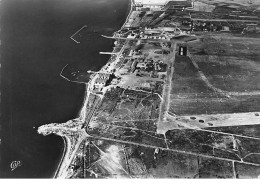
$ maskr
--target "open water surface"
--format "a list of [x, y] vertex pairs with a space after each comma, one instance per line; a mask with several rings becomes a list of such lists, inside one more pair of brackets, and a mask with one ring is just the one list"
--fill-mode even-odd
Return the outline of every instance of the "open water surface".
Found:
[[[68, 120], [76, 117], [82, 105], [85, 88], [84, 84], [80, 84], [69, 82], [58, 76], [61, 70], [66, 64], [78, 70], [83, 69], [99, 70], [107, 61], [110, 56], [104, 55], [99, 55], [99, 51], [112, 51], [113, 41], [99, 36], [102, 34], [112, 35], [112, 33], [120, 28], [125, 21], [128, 11], [129, 0], [1, 0], [1, 61], [2, 65], [1, 70], [1, 124], [2, 128], [0, 133], [2, 140], [0, 164], [1, 168], [0, 177], [9, 178], [52, 178], [63, 153], [63, 142], [62, 138], [54, 135], [50, 135], [45, 137], [37, 133], [37, 128], [43, 124], [64, 122]], [[69, 37], [84, 25], [88, 25], [88, 33], [82, 35], [80, 44], [76, 43]], [[20, 160], [22, 165], [11, 172], [10, 162]]]

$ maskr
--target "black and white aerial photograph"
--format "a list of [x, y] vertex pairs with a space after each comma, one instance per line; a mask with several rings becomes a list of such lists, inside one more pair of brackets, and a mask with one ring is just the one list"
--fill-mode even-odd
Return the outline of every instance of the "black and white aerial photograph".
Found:
[[[6, 179], [96, 179], [130, 179], [166, 179], [173, 183], [178, 179], [195, 179], [199, 182], [203, 179], [213, 179], [219, 183], [218, 179], [251, 179], [256, 180], [260, 178], [260, 0], [0, 0], [0, 167], [0, 181]], [[84, 180], [84, 185], [93, 181]]]

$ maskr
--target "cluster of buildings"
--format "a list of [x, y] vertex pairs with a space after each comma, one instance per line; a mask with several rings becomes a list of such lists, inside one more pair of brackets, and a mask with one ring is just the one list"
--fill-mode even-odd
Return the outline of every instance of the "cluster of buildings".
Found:
[[191, 32], [192, 31], [200, 31], [209, 32], [209, 31], [213, 32], [220, 31], [227, 32], [240, 33], [243, 31], [255, 31], [257, 27], [258, 24], [257, 23], [234, 21], [228, 21], [222, 20], [224, 21], [216, 20], [195, 20], [197, 21], [193, 21], [192, 28]]
[[135, 0], [135, 4], [136, 10], [147, 11], [156, 11], [172, 9], [179, 9], [192, 8], [193, 6], [193, 1], [191, 0], [155, 0], [157, 1], [151, 0]]
[[163, 74], [165, 74], [167, 68], [167, 64], [160, 60], [155, 60], [151, 58], [147, 58], [140, 54], [138, 58], [133, 57], [129, 63], [129, 70], [127, 70], [131, 73], [133, 73], [137, 76], [145, 76], [149, 75], [150, 77], [157, 78], [162, 78], [161, 72]]
[[[219, 31], [239, 33], [250, 32], [254, 32], [259, 24], [259, 15], [251, 11], [247, 11], [246, 9], [240, 9], [236, 7], [228, 6], [213, 6], [214, 8], [209, 12], [201, 11], [197, 11], [193, 9], [196, 3], [192, 0], [135, 0], [135, 7], [137, 11], [146, 12], [160, 11], [173, 12], [169, 10], [173, 10], [175, 16], [171, 18], [167, 26], [174, 26], [176, 24], [181, 31], [190, 32], [194, 31], [213, 32]], [[128, 36], [129, 38], [133, 38], [138, 37], [142, 39], [163, 39], [170, 40], [170, 35], [157, 33], [153, 29], [149, 34], [146, 30], [143, 34], [141, 31], [140, 35], [134, 34]]]
[[91, 83], [90, 86], [90, 90], [95, 91], [100, 91], [98, 92], [102, 91], [102, 90], [107, 84], [111, 79], [112, 78], [112, 74], [108, 73], [103, 73], [99, 72], [101, 73], [95, 73], [92, 77]]
[[220, 6], [216, 6], [212, 12], [197, 12], [195, 11], [191, 12], [191, 16], [190, 17], [192, 21], [192, 31], [224, 31], [236, 33], [240, 33], [244, 30], [245, 31], [252, 31], [256, 30], [257, 26], [259, 23], [259, 16], [255, 13], [251, 11], [244, 10], [233, 7]]
[[172, 38], [178, 35], [183, 33], [183, 31], [176, 26], [177, 27], [165, 27], [151, 28], [147, 28], [147, 27], [142, 30], [139, 31], [141, 32], [137, 32], [137, 33], [133, 31], [128, 34], [126, 38], [133, 39], [147, 39], [162, 40], [166, 40], [170, 41], [171, 39]]

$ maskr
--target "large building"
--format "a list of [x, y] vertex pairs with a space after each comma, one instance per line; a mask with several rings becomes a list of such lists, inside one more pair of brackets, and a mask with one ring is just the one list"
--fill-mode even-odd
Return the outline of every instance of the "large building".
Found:
[[138, 7], [151, 10], [171, 9], [179, 9], [188, 8], [192, 7], [192, 0], [135, 0], [135, 4], [137, 8]]
[[93, 79], [92, 81], [91, 88], [92, 86], [91, 90], [101, 91], [106, 84], [109, 79], [110, 79], [111, 75], [112, 74], [104, 73], [97, 73]]
[[134, 0], [135, 4], [150, 4], [151, 5], [155, 4], [159, 4], [163, 5], [167, 3], [169, 0]]
[[161, 10], [169, 0], [135, 0], [135, 5], [138, 7], [145, 8], [151, 10]]
[[166, 4], [164, 8], [167, 9], [180, 9], [189, 8], [193, 7], [192, 2], [192, 0], [172, 0], [167, 3]]

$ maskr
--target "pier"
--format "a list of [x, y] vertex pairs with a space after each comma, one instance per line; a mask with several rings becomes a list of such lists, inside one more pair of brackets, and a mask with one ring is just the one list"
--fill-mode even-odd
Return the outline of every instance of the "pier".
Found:
[[99, 54], [114, 55], [117, 55], [119, 53], [111, 52], [99, 52]]
[[73, 38], [76, 34], [77, 34], [82, 30], [85, 28], [87, 28], [87, 25], [85, 25], [82, 27], [77, 31], [70, 37], [72, 40], [78, 44], [81, 43]]

